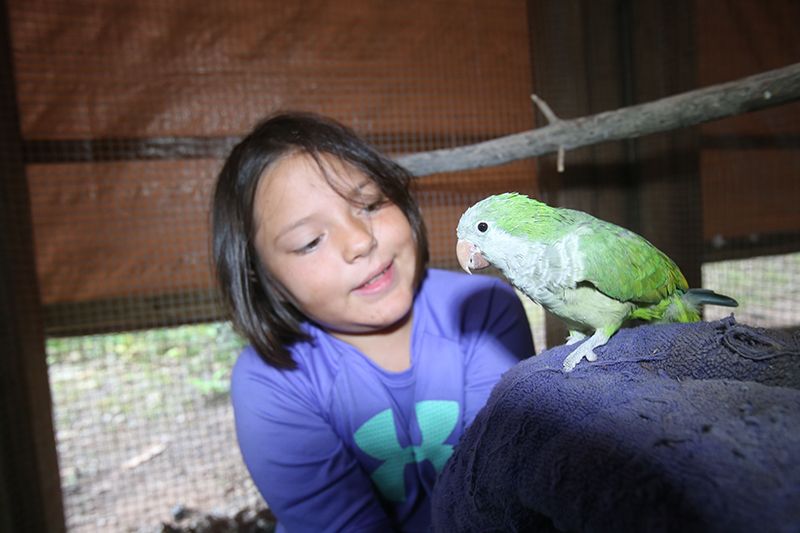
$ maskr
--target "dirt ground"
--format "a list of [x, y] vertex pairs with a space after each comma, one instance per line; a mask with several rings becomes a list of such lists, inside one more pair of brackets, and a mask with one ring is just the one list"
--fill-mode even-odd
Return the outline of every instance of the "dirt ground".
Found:
[[[238, 348], [229, 344], [216, 347], [203, 336], [219, 336], [219, 331], [207, 327], [181, 332], [179, 338], [171, 333], [141, 339], [141, 335], [103, 336], [74, 342], [55, 343], [48, 349], [58, 353], [49, 367], [66, 520], [69, 532], [120, 531], [162, 531], [165, 524], [185, 527], [208, 515], [231, 518], [247, 514], [251, 517], [266, 508], [244, 467], [237, 446], [227, 388], [229, 370]], [[184, 336], [195, 345], [185, 350]]]
[[[177, 525], [191, 521], [196, 514], [211, 514], [231, 518], [244, 509], [258, 510], [265, 507], [253, 486], [240, 458], [232, 430], [231, 409], [227, 404], [220, 402], [186, 414], [182, 419], [167, 424], [155, 420], [149, 428], [130, 427], [127, 435], [116, 425], [107, 424], [79, 435], [62, 435], [58, 441], [68, 528], [72, 532], [109, 531], [161, 531], [163, 523]], [[81, 451], [94, 444], [97, 449], [101, 443], [118, 443], [117, 447], [103, 447], [102, 453], [87, 460]], [[139, 442], [139, 448], [126, 444]]]

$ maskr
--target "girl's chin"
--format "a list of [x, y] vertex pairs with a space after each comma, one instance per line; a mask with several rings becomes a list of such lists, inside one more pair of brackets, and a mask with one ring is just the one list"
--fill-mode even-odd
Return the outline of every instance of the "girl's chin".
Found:
[[372, 314], [361, 319], [355, 318], [351, 324], [323, 325], [327, 330], [344, 335], [358, 335], [381, 334], [391, 333], [401, 328], [409, 323], [412, 315], [412, 306], [409, 298], [409, 304], [396, 303], [383, 305], [381, 309], [376, 313]]

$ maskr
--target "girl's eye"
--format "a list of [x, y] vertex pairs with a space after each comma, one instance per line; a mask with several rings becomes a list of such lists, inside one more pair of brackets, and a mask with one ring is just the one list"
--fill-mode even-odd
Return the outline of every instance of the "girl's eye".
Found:
[[305, 245], [295, 250], [295, 253], [302, 254], [306, 254], [312, 251], [317, 248], [321, 241], [321, 236], [317, 237]]
[[385, 198], [380, 198], [380, 199], [373, 201], [368, 202], [364, 204], [362, 208], [365, 213], [373, 213], [379, 210], [388, 203]]
[[366, 210], [369, 212], [373, 212], [377, 211], [386, 204], [384, 200], [380, 200], [371, 203], [366, 206]]

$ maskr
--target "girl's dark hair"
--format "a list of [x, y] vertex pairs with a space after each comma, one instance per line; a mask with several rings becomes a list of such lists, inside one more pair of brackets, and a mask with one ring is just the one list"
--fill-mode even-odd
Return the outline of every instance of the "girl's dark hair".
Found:
[[267, 169], [287, 154], [306, 153], [321, 165], [320, 155], [328, 154], [348, 163], [372, 179], [386, 197], [405, 212], [417, 244], [417, 284], [428, 261], [429, 254], [426, 232], [421, 212], [409, 189], [412, 176], [403, 168], [365, 142], [349, 128], [329, 118], [306, 112], [290, 112], [272, 116], [260, 123], [234, 147], [219, 174], [213, 197], [212, 218], [213, 257], [218, 284], [235, 328], [246, 338], [268, 364], [281, 368], [296, 368], [288, 348], [291, 343], [309, 338], [300, 325], [307, 319], [285, 296], [286, 292], [262, 265], [255, 248], [254, 199], [257, 185]]

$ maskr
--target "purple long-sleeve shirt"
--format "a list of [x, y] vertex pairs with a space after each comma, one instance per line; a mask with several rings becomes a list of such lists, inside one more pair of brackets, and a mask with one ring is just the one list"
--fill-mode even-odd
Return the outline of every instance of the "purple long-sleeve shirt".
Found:
[[429, 269], [414, 302], [410, 368], [400, 372], [385, 371], [352, 346], [311, 325], [306, 326], [313, 340], [294, 344], [291, 352], [299, 368], [290, 371], [277, 369], [266, 364], [251, 347], [243, 350], [233, 370], [231, 392], [240, 449], [254, 482], [278, 519], [280, 532], [428, 530], [430, 522], [430, 495], [437, 477], [464, 430], [485, 403], [494, 384], [507, 369], [534, 352], [530, 329], [521, 303], [511, 287], [494, 278]]

